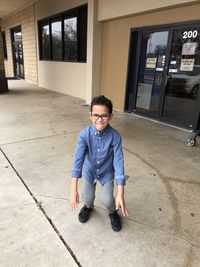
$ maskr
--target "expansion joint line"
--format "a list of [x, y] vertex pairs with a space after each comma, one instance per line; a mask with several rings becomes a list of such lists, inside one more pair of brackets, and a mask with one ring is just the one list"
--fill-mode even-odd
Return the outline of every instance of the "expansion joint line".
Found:
[[70, 247], [66, 242], [55, 225], [54, 224], [51, 219], [48, 215], [44, 209], [41, 205], [40, 201], [37, 200], [37, 199], [32, 192], [28, 186], [20, 175], [15, 168], [5, 153], [0, 146], [0, 150], [6, 159], [9, 163], [12, 168], [23, 184], [33, 199], [48, 221], [53, 229], [56, 233], [68, 251], [73, 258], [76, 263], [79, 267], [82, 267], [80, 263]]

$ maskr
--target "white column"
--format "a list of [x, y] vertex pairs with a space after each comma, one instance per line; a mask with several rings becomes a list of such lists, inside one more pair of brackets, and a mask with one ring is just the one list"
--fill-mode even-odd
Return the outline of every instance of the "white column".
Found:
[[86, 83], [86, 104], [90, 104], [91, 100], [93, 97], [98, 95], [99, 94], [100, 82], [100, 71], [101, 49], [101, 22], [98, 22], [98, 0], [88, 0], [88, 16], [87, 37], [87, 62]]

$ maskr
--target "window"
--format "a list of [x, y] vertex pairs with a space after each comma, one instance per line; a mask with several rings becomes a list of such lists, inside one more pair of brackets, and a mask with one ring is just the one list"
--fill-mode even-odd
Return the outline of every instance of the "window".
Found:
[[65, 56], [65, 60], [76, 60], [77, 56], [77, 17], [72, 17], [74, 18], [66, 18], [64, 21], [64, 42]]
[[59, 18], [52, 20], [51, 25], [51, 29], [52, 47], [52, 59], [55, 60], [62, 60], [62, 34], [61, 23], [61, 19]]
[[84, 5], [71, 10], [70, 10], [46, 19], [39, 22], [39, 33], [40, 55], [40, 60], [66, 61], [77, 62], [86, 62], [87, 36], [87, 5]]
[[45, 60], [49, 60], [50, 58], [50, 35], [49, 22], [47, 21], [43, 21], [40, 25], [41, 42], [40, 45], [40, 58], [44, 59]]
[[7, 55], [7, 51], [6, 38], [5, 31], [2, 32], [2, 37], [3, 47], [4, 59], [8, 60], [6, 59], [8, 59]]

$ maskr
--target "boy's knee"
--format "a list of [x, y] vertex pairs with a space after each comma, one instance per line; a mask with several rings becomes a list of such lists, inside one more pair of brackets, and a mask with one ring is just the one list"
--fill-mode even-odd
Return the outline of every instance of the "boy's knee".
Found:
[[95, 197], [95, 195], [91, 195], [93, 194], [89, 195], [83, 195], [83, 199], [85, 203], [91, 203], [91, 205], [94, 201]]
[[102, 203], [107, 207], [112, 207], [114, 202], [114, 197], [112, 196], [107, 195], [105, 198], [105, 196], [101, 198]]

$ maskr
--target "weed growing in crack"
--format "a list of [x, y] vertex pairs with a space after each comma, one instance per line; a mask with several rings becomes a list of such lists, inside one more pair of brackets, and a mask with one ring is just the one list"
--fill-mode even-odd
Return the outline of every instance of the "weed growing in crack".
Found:
[[37, 207], [41, 210], [43, 209], [42, 205], [42, 201], [38, 201], [37, 203]]

